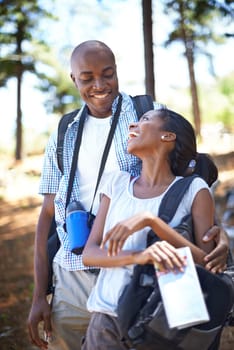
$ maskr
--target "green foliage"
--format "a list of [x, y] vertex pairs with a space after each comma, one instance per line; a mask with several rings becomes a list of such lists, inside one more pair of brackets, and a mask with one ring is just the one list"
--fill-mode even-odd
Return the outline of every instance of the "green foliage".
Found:
[[48, 96], [45, 102], [48, 112], [61, 114], [65, 113], [68, 109], [77, 108], [77, 92], [72, 83], [69, 76], [63, 67], [59, 63], [54, 52], [42, 37], [42, 31], [38, 30], [40, 20], [55, 20], [56, 18], [50, 13], [41, 7], [38, 0], [32, 0], [29, 2], [25, 0], [14, 1], [2, 0], [0, 10], [0, 25], [2, 22], [2, 27], [0, 30], [0, 49], [2, 53], [0, 61], [0, 87], [4, 87], [10, 78], [18, 77], [19, 71], [21, 75], [27, 72], [34, 74], [39, 78], [37, 87]]
[[[0, 71], [5, 73], [0, 73], [0, 87], [4, 87], [9, 79], [15, 77], [17, 82], [16, 133], [15, 159], [19, 161], [22, 157], [22, 143], [23, 134], [21, 106], [21, 96], [22, 82], [25, 72], [30, 72], [37, 75], [38, 74], [34, 60], [31, 53], [31, 43], [35, 35], [36, 36], [39, 21], [41, 17], [53, 18], [54, 17], [41, 7], [38, 0], [33, 0], [29, 1], [23, 0], [2, 0], [0, 8], [0, 22], [1, 26], [0, 35], [0, 48], [1, 52], [0, 67]], [[39, 37], [37, 41], [41, 41]]]
[[230, 110], [232, 109], [227, 107], [226, 109], [222, 110], [222, 112], [221, 113], [217, 115], [219, 121], [222, 121], [224, 125], [225, 126], [229, 129], [231, 130], [233, 127], [233, 111]]
[[218, 86], [221, 94], [224, 96], [226, 104], [222, 111], [220, 111], [219, 116], [219, 120], [221, 120], [225, 126], [227, 126], [230, 130], [234, 128], [234, 122], [233, 124], [234, 116], [234, 91], [233, 87], [234, 75], [234, 70], [232, 73], [225, 77], [220, 79]]
[[233, 128], [234, 102], [234, 95], [233, 86], [234, 72], [218, 80], [214, 84], [207, 86], [203, 85], [199, 87], [200, 89], [201, 102], [203, 114], [203, 123], [215, 123], [222, 122], [227, 129], [232, 130]]
[[56, 54], [52, 49], [48, 50], [46, 46], [36, 43], [34, 43], [33, 57], [36, 59], [40, 56], [40, 73], [38, 74], [39, 80], [37, 87], [40, 90], [45, 93], [46, 98], [45, 102], [45, 106], [49, 114], [50, 113], [55, 113], [61, 115], [71, 110], [80, 107], [79, 103], [80, 99], [78, 95], [78, 92], [73, 83], [67, 70], [63, 66], [58, 59]]
[[211, 41], [217, 44], [225, 42], [225, 37], [217, 33], [216, 30], [218, 22], [229, 23], [233, 18], [233, 8], [228, 4], [224, 6], [220, 1], [195, 0], [191, 1], [183, 0], [166, 0], [164, 3], [164, 12], [171, 15], [173, 19], [174, 28], [169, 35], [167, 40], [165, 42], [165, 46], [172, 44], [174, 42], [178, 41], [188, 45], [193, 49], [193, 52], [203, 53], [207, 54], [207, 43]]
[[[40, 18], [45, 16], [49, 19], [53, 19], [53, 16], [39, 6], [37, 0], [25, 1], [27, 0], [14, 0], [16, 1], [2, 0], [0, 8], [0, 22], [1, 26], [0, 35], [0, 42], [1, 58], [0, 62], [1, 66], [1, 71], [5, 72], [4, 76], [0, 76], [0, 86], [3, 86], [9, 78], [15, 77], [20, 73], [28, 71], [38, 74], [35, 66], [35, 62], [32, 56], [30, 44], [38, 31], [38, 26]], [[37, 41], [42, 41], [39, 37]]]
[[196, 135], [200, 134], [201, 119], [200, 106], [200, 102], [198, 96], [195, 69], [195, 59], [198, 54], [205, 54], [209, 59], [211, 68], [213, 73], [212, 55], [208, 52], [208, 42], [217, 43], [215, 44], [224, 42], [225, 38], [225, 34], [219, 35], [216, 31], [216, 25], [220, 21], [228, 23], [233, 19], [233, 9], [228, 0], [224, 3], [220, 1], [210, 0], [193, 0], [189, 1], [185, 0], [165, 0], [164, 5], [164, 12], [172, 16], [174, 27], [168, 36], [168, 38], [165, 42], [165, 47], [176, 42], [180, 42], [184, 48], [184, 52], [188, 65], [193, 112]]
[[234, 104], [234, 91], [233, 87], [234, 75], [234, 71], [226, 77], [220, 79], [219, 86], [220, 92], [228, 98], [232, 104]]

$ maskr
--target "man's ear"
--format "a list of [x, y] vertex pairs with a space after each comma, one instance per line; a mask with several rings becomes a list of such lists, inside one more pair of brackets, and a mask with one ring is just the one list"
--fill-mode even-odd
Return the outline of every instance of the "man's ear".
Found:
[[71, 71], [70, 76], [71, 78], [74, 83], [75, 83], [75, 79], [72, 72]]
[[76, 88], [78, 88], [77, 85], [74, 75], [71, 73], [70, 72], [70, 76]]

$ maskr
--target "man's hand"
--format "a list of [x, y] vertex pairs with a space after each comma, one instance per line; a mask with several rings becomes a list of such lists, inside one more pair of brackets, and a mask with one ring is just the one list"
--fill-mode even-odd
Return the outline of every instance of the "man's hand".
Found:
[[[47, 341], [51, 336], [52, 332], [51, 321], [51, 311], [50, 306], [47, 301], [46, 298], [42, 298], [37, 301], [33, 302], [31, 310], [28, 319], [28, 325], [29, 335], [32, 343], [36, 346], [41, 349], [48, 349], [48, 341]], [[44, 323], [43, 328], [44, 333], [42, 336], [46, 339], [42, 339], [39, 334], [39, 325], [40, 321]]]
[[203, 240], [204, 242], [208, 242], [212, 240], [216, 241], [216, 246], [209, 254], [205, 256], [204, 261], [205, 259], [205, 267], [213, 273], [222, 272], [224, 271], [227, 265], [227, 259], [229, 246], [229, 242], [228, 237], [226, 233], [222, 228], [215, 225], [204, 235]]

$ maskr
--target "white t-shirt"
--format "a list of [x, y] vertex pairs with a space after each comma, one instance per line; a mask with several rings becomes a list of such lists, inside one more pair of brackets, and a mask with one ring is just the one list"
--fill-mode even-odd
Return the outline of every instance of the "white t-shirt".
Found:
[[[162, 198], [173, 183], [182, 177], [176, 177], [164, 193], [156, 197], [148, 199], [141, 199], [134, 197], [130, 180], [130, 174], [121, 171], [114, 173], [101, 191], [111, 199], [104, 229], [104, 234], [117, 223], [134, 215], [145, 210], [151, 212], [157, 217], [158, 211]], [[116, 316], [116, 309], [118, 300], [123, 290], [130, 280], [134, 265], [123, 266], [125, 267], [102, 268], [100, 272], [96, 283], [90, 295], [87, 303], [87, 307], [90, 312], [96, 311]], [[172, 227], [179, 224], [182, 217], [191, 212], [191, 207], [196, 194], [203, 188], [209, 188], [204, 180], [200, 178], [195, 178], [185, 195], [178, 208], [175, 215], [170, 223]], [[149, 227], [136, 232], [127, 239], [122, 249], [131, 250], [138, 250], [146, 248], [146, 238]]]
[[[78, 172], [80, 196], [82, 199], [82, 203], [85, 209], [89, 210], [93, 199], [94, 191], [93, 189], [96, 187], [97, 178], [105, 145], [110, 129], [110, 121], [111, 117], [103, 118], [96, 118], [89, 115], [85, 123], [82, 137], [82, 141], [79, 152], [78, 163]], [[111, 145], [105, 167], [105, 172], [104, 172], [99, 185], [100, 189], [105, 182], [110, 172], [120, 169], [117, 161], [114, 143], [113, 139]], [[95, 199], [95, 204], [93, 209], [93, 213], [96, 213], [98, 206], [98, 195]]]

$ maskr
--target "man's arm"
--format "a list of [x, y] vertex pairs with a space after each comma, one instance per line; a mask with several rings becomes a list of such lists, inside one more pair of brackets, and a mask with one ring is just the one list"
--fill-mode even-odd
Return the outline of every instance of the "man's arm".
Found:
[[221, 226], [214, 225], [211, 229], [207, 231], [203, 238], [203, 242], [209, 242], [213, 239], [216, 243], [216, 246], [210, 253], [206, 255], [204, 259], [205, 263], [205, 267], [209, 270], [213, 272], [221, 272], [226, 268], [227, 264], [227, 260], [229, 248], [229, 239], [227, 235], [227, 234]]
[[48, 236], [52, 220], [54, 213], [54, 194], [45, 194], [44, 199], [39, 217], [37, 226], [35, 239], [34, 266], [34, 287], [33, 300], [31, 310], [28, 319], [28, 325], [29, 333], [32, 343], [37, 346], [43, 349], [47, 349], [47, 342], [40, 338], [38, 331], [39, 322], [44, 321], [44, 329], [48, 337], [51, 333], [50, 308], [46, 296], [48, 280], [48, 263], [47, 244]]

